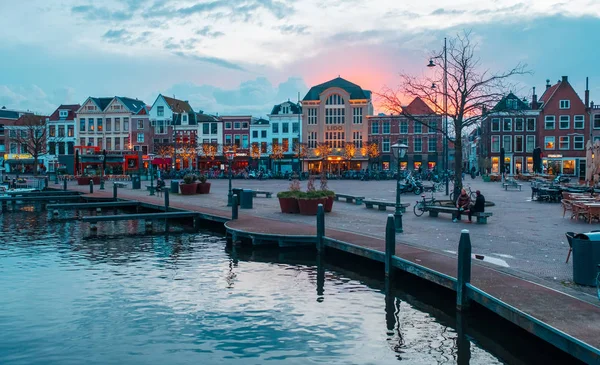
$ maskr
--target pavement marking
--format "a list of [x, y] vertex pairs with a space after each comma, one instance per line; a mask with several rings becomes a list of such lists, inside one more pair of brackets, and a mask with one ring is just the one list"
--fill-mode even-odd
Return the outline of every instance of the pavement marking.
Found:
[[504, 258], [513, 259], [516, 257], [507, 254], [493, 253], [491, 254]]
[[[474, 262], [475, 261], [482, 261], [490, 263], [499, 266], [508, 268], [510, 267], [506, 261], [502, 259], [491, 257], [484, 255], [484, 259], [482, 260], [476, 258], [474, 253], [471, 256]], [[449, 253], [456, 255], [457, 253], [456, 251], [446, 250], [443, 251]]]

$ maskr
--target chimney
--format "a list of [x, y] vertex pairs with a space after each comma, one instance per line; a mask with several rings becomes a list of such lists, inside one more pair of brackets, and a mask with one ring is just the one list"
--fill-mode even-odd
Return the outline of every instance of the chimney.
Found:
[[550, 88], [551, 87], [550, 83], [550, 79], [546, 79], [546, 90]]
[[562, 76], [562, 82], [566, 82], [564, 83], [568, 82], [568, 76]]
[[585, 107], [588, 108], [589, 108], [589, 77], [586, 77], [586, 82], [585, 99]]
[[533, 92], [532, 97], [531, 108], [534, 110], [538, 109], [538, 104], [536, 92], [536, 88], [534, 86], [533, 88]]

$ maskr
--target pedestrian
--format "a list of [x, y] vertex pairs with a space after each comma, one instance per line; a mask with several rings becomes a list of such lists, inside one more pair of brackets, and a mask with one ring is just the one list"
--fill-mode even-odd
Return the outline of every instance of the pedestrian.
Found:
[[485, 210], [485, 197], [481, 194], [480, 190], [476, 190], [476, 195], [475, 204], [469, 208], [468, 215], [469, 223], [471, 223], [471, 220], [473, 213], [480, 212], [484, 212]]
[[467, 194], [465, 189], [463, 188], [458, 198], [457, 199], [456, 203], [456, 207], [458, 210], [457, 218], [456, 218], [452, 220], [456, 223], [459, 219], [460, 220], [461, 213], [469, 213], [469, 210], [471, 202], [469, 195]]

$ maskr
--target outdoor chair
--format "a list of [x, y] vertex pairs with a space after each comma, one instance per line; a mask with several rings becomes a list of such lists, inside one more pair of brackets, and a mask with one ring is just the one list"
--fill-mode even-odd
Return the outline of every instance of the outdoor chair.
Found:
[[572, 239], [574, 238], [575, 234], [574, 232], [566, 232], [565, 234], [567, 238], [569, 246], [568, 257], [567, 255], [566, 263], [568, 263], [572, 250]]

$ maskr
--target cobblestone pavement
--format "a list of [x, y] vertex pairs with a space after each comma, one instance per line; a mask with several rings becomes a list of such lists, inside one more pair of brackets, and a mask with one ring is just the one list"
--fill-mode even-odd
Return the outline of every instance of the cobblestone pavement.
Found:
[[[594, 289], [580, 287], [572, 284], [572, 260], [565, 262], [569, 247], [565, 235], [567, 231], [586, 232], [598, 226], [563, 218], [561, 204], [531, 201], [531, 190], [528, 183], [523, 183], [523, 191], [505, 191], [498, 182], [483, 182], [480, 178], [472, 179], [468, 176], [465, 185], [475, 190], [479, 189], [488, 201], [494, 202], [495, 206], [485, 208], [494, 214], [489, 218], [487, 225], [465, 224], [466, 216], [461, 222], [453, 223], [449, 215], [441, 214], [435, 219], [426, 214], [417, 218], [412, 211], [414, 204], [421, 197], [411, 193], [402, 195], [402, 202], [411, 204], [403, 218], [404, 233], [397, 234], [397, 241], [455, 256], [461, 229], [470, 229], [473, 253], [484, 255], [487, 262], [499, 270], [541, 283], [562, 291], [576, 289], [578, 295], [593, 295]], [[393, 213], [393, 208], [388, 208], [387, 213], [376, 209], [370, 209], [342, 201], [335, 201], [332, 213], [326, 214], [326, 227], [356, 232], [377, 237], [384, 237], [387, 214]], [[329, 180], [328, 187], [338, 193], [356, 195], [384, 200], [395, 202], [395, 181], [377, 181]], [[270, 199], [262, 197], [254, 198], [252, 210], [240, 210], [240, 215], [248, 214], [285, 221], [315, 224], [315, 217], [285, 214], [280, 213], [278, 201], [275, 195]], [[171, 200], [178, 199], [197, 201], [199, 205], [228, 211], [227, 203], [228, 180], [211, 180], [211, 193], [207, 195], [171, 196]], [[269, 191], [275, 193], [289, 188], [289, 180], [233, 180], [233, 187]], [[436, 199], [449, 199], [442, 193], [435, 193]], [[306, 181], [301, 181], [302, 189], [306, 190]], [[146, 190], [136, 192], [147, 195]], [[163, 198], [156, 197], [158, 203]], [[318, 179], [315, 183], [319, 187]]]

